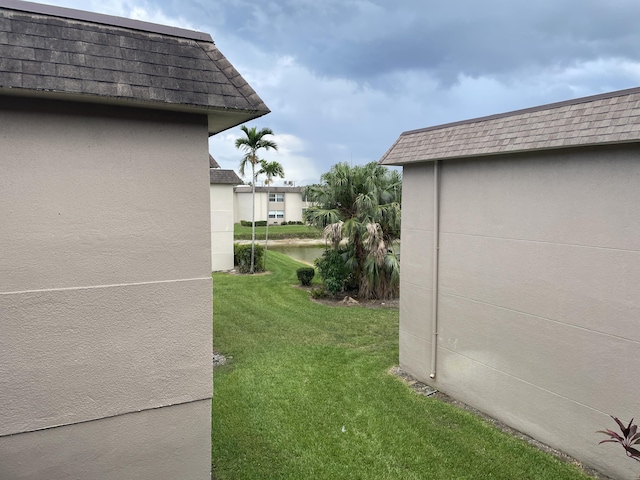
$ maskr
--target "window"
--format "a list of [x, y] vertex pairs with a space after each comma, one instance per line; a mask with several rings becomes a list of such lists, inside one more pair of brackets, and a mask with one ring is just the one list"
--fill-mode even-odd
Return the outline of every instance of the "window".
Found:
[[284, 219], [284, 211], [280, 210], [270, 210], [268, 213], [269, 218], [272, 219]]
[[269, 202], [277, 202], [281, 203], [284, 202], [284, 194], [282, 193], [270, 193], [269, 196]]

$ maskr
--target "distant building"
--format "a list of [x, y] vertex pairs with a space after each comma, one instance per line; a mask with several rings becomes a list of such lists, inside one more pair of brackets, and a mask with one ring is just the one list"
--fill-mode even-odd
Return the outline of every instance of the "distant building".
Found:
[[233, 266], [234, 214], [234, 186], [243, 183], [233, 170], [223, 170], [211, 155], [209, 156], [210, 170], [210, 203], [211, 225], [211, 249], [212, 271], [232, 270]]
[[[283, 186], [257, 187], [255, 189], [255, 221], [268, 221], [269, 225], [285, 222], [298, 222], [303, 220], [303, 214], [308, 205], [304, 197], [305, 187]], [[235, 197], [234, 208], [234, 220], [237, 224], [242, 220], [250, 221], [252, 217], [252, 185], [241, 185], [234, 188]]]

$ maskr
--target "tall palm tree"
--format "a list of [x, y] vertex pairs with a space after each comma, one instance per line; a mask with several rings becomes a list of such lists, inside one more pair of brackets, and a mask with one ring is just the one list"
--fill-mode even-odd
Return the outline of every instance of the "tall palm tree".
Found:
[[266, 271], [266, 265], [268, 245], [268, 234], [269, 222], [268, 207], [270, 190], [270, 186], [276, 176], [277, 177], [284, 178], [285, 174], [282, 165], [276, 161], [268, 162], [265, 160], [260, 160], [261, 167], [257, 175], [263, 174], [267, 177], [265, 181], [267, 185], [267, 214], [266, 237], [265, 244], [264, 263], [264, 267]]
[[277, 144], [271, 140], [264, 138], [268, 135], [273, 135], [272, 130], [266, 127], [259, 130], [255, 127], [248, 128], [243, 124], [240, 129], [245, 133], [245, 137], [238, 138], [235, 142], [235, 147], [241, 150], [245, 153], [241, 161], [239, 168], [240, 174], [244, 177], [246, 165], [251, 164], [252, 178], [252, 232], [250, 274], [254, 274], [255, 231], [255, 186], [257, 175], [255, 168], [259, 161], [257, 152], [262, 149], [267, 150], [271, 149], [278, 150]]

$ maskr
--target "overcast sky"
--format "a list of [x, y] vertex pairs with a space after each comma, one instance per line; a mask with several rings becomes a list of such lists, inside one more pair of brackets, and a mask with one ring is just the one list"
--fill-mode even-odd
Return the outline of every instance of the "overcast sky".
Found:
[[[218, 47], [257, 92], [273, 112], [247, 125], [272, 128], [281, 151], [263, 157], [279, 161], [284, 167], [286, 178], [300, 185], [317, 182], [321, 174], [340, 160], [360, 164], [379, 159], [403, 131], [632, 87], [640, 86], [640, 4], [639, 0], [453, 0], [447, 1], [415, 0], [50, 0], [46, 3], [182, 27], [210, 33]], [[224, 168], [237, 169], [241, 156], [232, 143], [243, 132], [237, 127], [210, 138], [210, 152]]]

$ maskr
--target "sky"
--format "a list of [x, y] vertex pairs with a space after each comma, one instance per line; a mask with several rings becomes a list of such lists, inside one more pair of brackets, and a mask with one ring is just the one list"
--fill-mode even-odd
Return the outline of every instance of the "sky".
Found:
[[[222, 52], [270, 108], [271, 113], [246, 125], [272, 128], [279, 152], [265, 152], [261, 157], [282, 163], [287, 180], [302, 186], [320, 181], [320, 176], [339, 161], [357, 165], [379, 160], [403, 131], [411, 130], [606, 92], [640, 86], [640, 2], [634, 0], [450, 0], [188, 0], [48, 0], [43, 3], [103, 13], [209, 33]], [[243, 135], [238, 126], [209, 138], [210, 152], [223, 168], [237, 170], [243, 154], [234, 147], [235, 139]]]

